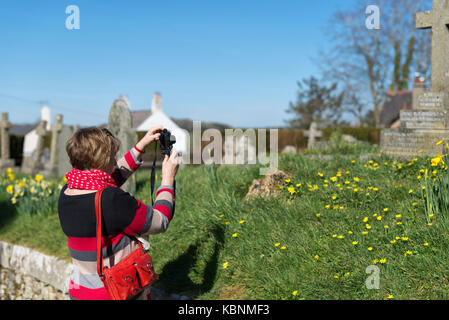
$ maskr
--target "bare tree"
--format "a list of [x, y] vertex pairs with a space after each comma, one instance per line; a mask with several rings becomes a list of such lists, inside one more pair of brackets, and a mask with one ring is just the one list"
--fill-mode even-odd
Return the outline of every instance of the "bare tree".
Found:
[[[345, 11], [337, 11], [330, 20], [327, 30], [331, 44], [329, 51], [321, 52], [318, 63], [327, 80], [331, 82], [337, 82], [351, 99], [347, 99], [346, 109], [351, 108], [360, 108], [356, 111], [359, 117], [362, 112], [360, 102], [368, 100], [371, 107], [375, 125], [379, 127], [381, 110], [386, 99], [388, 89], [396, 80], [402, 88], [411, 79], [409, 70], [413, 68], [424, 75], [429, 74], [430, 64], [429, 33], [417, 31], [415, 25], [415, 14], [423, 9], [424, 4], [429, 5], [422, 0], [381, 0], [376, 3], [380, 9], [380, 29], [369, 30], [366, 26], [365, 21], [367, 17], [365, 13], [366, 7], [373, 1], [361, 0], [352, 9]], [[398, 74], [394, 74], [395, 66]], [[351, 101], [357, 103], [351, 106]]]

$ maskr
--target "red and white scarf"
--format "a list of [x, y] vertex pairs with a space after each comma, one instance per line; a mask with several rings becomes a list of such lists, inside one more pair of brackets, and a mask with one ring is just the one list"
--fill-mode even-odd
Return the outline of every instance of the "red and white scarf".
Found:
[[67, 179], [68, 188], [72, 189], [91, 190], [99, 190], [105, 187], [111, 186], [118, 187], [111, 175], [103, 171], [98, 170], [82, 171], [77, 169], [73, 169], [65, 175]]

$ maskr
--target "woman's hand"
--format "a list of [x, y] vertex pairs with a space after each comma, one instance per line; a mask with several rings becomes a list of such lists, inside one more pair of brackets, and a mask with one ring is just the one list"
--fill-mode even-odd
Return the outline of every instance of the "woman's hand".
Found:
[[140, 150], [143, 150], [154, 141], [158, 141], [160, 137], [160, 133], [159, 132], [163, 130], [163, 126], [157, 126], [159, 127], [154, 127], [148, 130], [148, 131], [145, 135], [136, 145]]
[[162, 180], [161, 185], [168, 186], [173, 186], [175, 176], [177, 172], [179, 166], [179, 162], [178, 153], [176, 149], [172, 149], [172, 151], [171, 156], [165, 155], [165, 157], [162, 164]]

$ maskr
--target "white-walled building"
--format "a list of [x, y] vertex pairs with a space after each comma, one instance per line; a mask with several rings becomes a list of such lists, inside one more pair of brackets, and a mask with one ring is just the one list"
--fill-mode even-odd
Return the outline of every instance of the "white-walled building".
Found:
[[132, 111], [133, 122], [133, 126], [137, 132], [144, 131], [148, 131], [151, 127], [162, 126], [168, 129], [176, 138], [176, 143], [173, 147], [178, 151], [185, 153], [188, 151], [189, 135], [187, 131], [181, 128], [171, 119], [163, 112], [162, 103], [162, 99], [160, 93], [156, 92], [153, 97], [152, 101], [151, 110]]

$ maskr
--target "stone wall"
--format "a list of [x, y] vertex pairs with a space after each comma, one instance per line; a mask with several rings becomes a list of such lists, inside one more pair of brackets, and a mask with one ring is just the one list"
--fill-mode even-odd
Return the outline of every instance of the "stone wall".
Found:
[[68, 299], [68, 281], [72, 268], [71, 264], [55, 257], [49, 256], [28, 248], [0, 241], [0, 300], [17, 299], [34, 299], [38, 300], [47, 299], [53, 300]]
[[33, 277], [18, 273], [12, 270], [0, 267], [0, 300], [68, 300], [68, 295], [43, 282], [38, 280]]
[[[68, 288], [69, 280], [73, 265], [65, 261], [22, 246], [15, 245], [0, 241], [0, 300], [64, 300], [69, 299], [68, 292]], [[152, 286], [151, 291], [153, 300], [188, 300], [189, 297], [176, 294], [168, 294], [163, 290], [153, 287]]]

